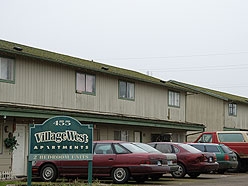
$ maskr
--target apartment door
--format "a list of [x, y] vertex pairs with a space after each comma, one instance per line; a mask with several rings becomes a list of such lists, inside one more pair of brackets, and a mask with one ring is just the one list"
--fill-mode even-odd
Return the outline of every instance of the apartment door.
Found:
[[134, 141], [137, 142], [141, 142], [141, 132], [137, 131], [135, 131], [134, 134]]
[[13, 158], [12, 167], [12, 171], [14, 176], [25, 176], [27, 175], [26, 171], [27, 163], [27, 156], [25, 138], [26, 140], [26, 126], [24, 125], [19, 125], [17, 124], [16, 126], [16, 130], [13, 135], [16, 136], [17, 141], [19, 145], [16, 147], [18, 148], [13, 151]]

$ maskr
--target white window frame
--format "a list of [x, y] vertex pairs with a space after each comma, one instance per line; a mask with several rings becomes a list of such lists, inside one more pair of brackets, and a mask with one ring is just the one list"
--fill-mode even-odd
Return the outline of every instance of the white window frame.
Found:
[[79, 93], [93, 94], [94, 96], [96, 93], [96, 76], [91, 74], [84, 73], [78, 72], [76, 72], [76, 92]]
[[229, 103], [228, 106], [228, 112], [230, 116], [237, 116], [237, 104], [235, 103]]
[[171, 106], [176, 107], [180, 107], [180, 93], [179, 92], [171, 91], [169, 89], [168, 94], [168, 105]]
[[119, 98], [122, 99], [134, 100], [135, 98], [135, 85], [134, 83], [122, 80], [119, 80]]
[[14, 59], [2, 57], [0, 57], [0, 81], [13, 82], [14, 80]]

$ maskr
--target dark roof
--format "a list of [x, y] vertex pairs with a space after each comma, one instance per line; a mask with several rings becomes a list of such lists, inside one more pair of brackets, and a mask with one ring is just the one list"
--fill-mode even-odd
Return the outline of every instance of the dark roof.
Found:
[[80, 69], [84, 69], [91, 70], [97, 72], [109, 74], [125, 78], [128, 78], [132, 80], [136, 80], [140, 81], [159, 85], [183, 91], [186, 91], [185, 88], [169, 83], [167, 85], [167, 82], [157, 78], [150, 76], [134, 71], [116, 67], [101, 63], [93, 61], [78, 58], [49, 51], [41, 49], [31, 47], [20, 44], [7, 41], [3, 40], [0, 40], [0, 52], [3, 52], [7, 54], [14, 55], [19, 55], [34, 58], [41, 60], [44, 60], [53, 63], [58, 63], [74, 67]]
[[230, 102], [238, 102], [246, 104], [248, 104], [248, 98], [235, 95], [210, 89], [197, 86], [176, 81], [172, 80], [171, 80], [167, 82], [173, 84], [174, 84], [178, 86], [184, 87], [185, 88], [190, 89], [194, 92], [196, 92], [204, 94], [220, 99]]

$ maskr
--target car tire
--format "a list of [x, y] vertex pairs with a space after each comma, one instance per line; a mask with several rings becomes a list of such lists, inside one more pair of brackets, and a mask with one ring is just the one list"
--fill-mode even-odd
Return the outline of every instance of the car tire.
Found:
[[241, 173], [243, 173], [247, 171], [248, 169], [247, 170], [246, 160], [242, 159], [238, 157], [238, 162], [237, 171]]
[[183, 178], [186, 174], [186, 169], [184, 165], [180, 163], [178, 163], [178, 170], [171, 173], [171, 175], [175, 178]]
[[56, 167], [52, 164], [46, 164], [41, 168], [40, 175], [41, 179], [45, 182], [52, 182], [56, 181], [58, 172], [57, 171]]
[[187, 174], [191, 177], [189, 178], [196, 178], [201, 174], [199, 173], [189, 173]]
[[127, 168], [114, 168], [112, 171], [111, 176], [114, 183], [118, 184], [122, 184], [126, 183], [129, 179], [130, 175], [129, 176], [129, 172]]

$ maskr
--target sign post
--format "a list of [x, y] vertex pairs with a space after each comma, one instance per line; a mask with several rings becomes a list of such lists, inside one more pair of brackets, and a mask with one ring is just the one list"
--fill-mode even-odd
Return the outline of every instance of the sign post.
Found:
[[92, 182], [92, 171], [93, 149], [93, 125], [87, 124], [82, 124], [74, 118], [66, 116], [57, 116], [51, 118], [47, 120], [42, 124], [30, 125], [29, 136], [29, 144], [28, 167], [28, 185], [31, 186], [32, 170], [32, 161], [45, 160], [57, 160], [61, 161], [66, 160], [72, 160], [76, 161], [81, 160], [88, 160], [88, 181], [91, 186]]

